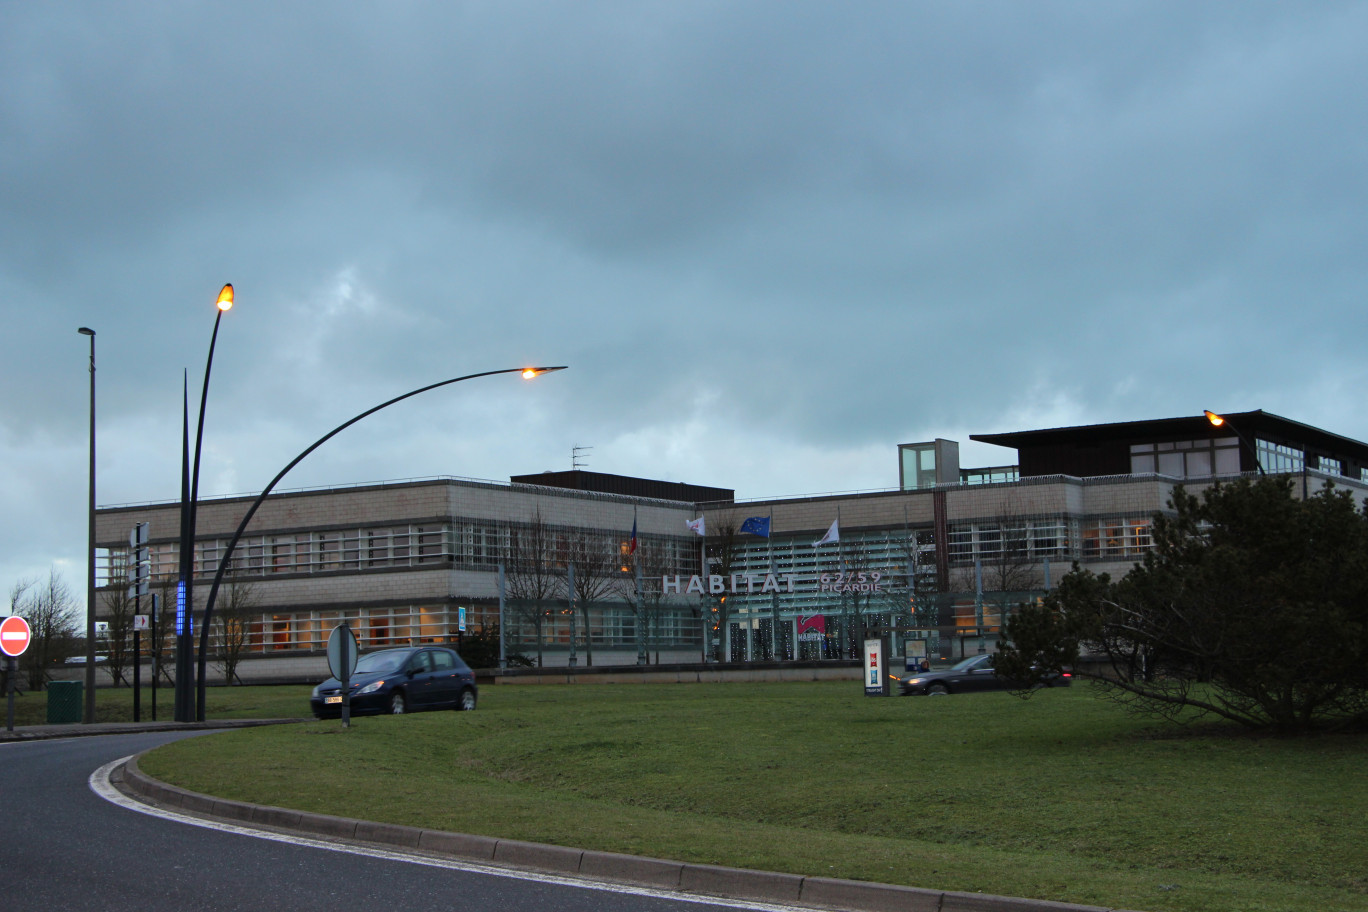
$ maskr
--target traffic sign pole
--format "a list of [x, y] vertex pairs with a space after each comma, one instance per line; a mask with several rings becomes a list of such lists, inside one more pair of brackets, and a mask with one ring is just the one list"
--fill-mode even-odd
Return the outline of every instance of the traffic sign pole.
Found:
[[141, 677], [140, 673], [141, 663], [141, 652], [140, 631], [135, 629], [133, 633], [133, 653], [134, 657], [133, 668], [133, 719], [135, 723], [140, 721], [140, 699]]
[[329, 637], [327, 648], [329, 670], [341, 684], [341, 715], [343, 727], [350, 727], [350, 678], [355, 668], [358, 658], [358, 645], [355, 637], [345, 619], [333, 629]]
[[341, 714], [343, 728], [350, 727], [350, 677], [355, 663], [353, 646], [355, 642], [344, 618], [343, 625], [345, 633], [340, 639], [340, 646], [341, 662], [343, 674], [341, 678], [342, 694], [342, 705]]
[[15, 676], [17, 672], [17, 665], [15, 657], [7, 655], [6, 659], [7, 719], [7, 732], [12, 732], [14, 728], [14, 708]]
[[31, 637], [31, 631], [26, 619], [16, 615], [10, 615], [0, 622], [0, 650], [7, 658], [6, 688], [7, 692], [7, 731], [13, 732], [15, 680], [17, 673], [16, 658], [25, 652], [29, 645]]

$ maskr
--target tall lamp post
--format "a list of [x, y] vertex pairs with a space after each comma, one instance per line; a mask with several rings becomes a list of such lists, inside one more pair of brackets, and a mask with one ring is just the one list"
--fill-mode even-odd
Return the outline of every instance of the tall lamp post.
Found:
[[1236, 426], [1223, 416], [1208, 410], [1204, 410], [1204, 416], [1213, 427], [1225, 427], [1234, 432], [1242, 443], [1249, 448], [1259, 475], [1266, 474], [1260, 459], [1257, 447]]
[[217, 312], [204, 375], [195, 441], [193, 468], [188, 463], [188, 413], [184, 422], [182, 494], [180, 547], [180, 582], [177, 593], [176, 621], [177, 647], [175, 701], [174, 719], [183, 723], [195, 720], [191, 683], [193, 666], [194, 546], [197, 512], [199, 469], [207, 394], [221, 315], [233, 307], [234, 295], [232, 284], [224, 284], [216, 301]]
[[95, 612], [95, 527], [96, 505], [96, 443], [95, 420], [96, 409], [95, 388], [95, 331], [87, 327], [80, 327], [77, 332], [90, 338], [89, 371], [90, 379], [89, 436], [89, 476], [86, 625], [86, 662], [83, 719], [84, 724], [92, 724], [95, 720]]
[[196, 719], [205, 721], [206, 666], [209, 630], [216, 597], [234, 550], [255, 513], [270, 493], [289, 471], [321, 445], [348, 427], [385, 408], [425, 392], [464, 381], [494, 375], [516, 373], [529, 380], [546, 373], [564, 370], [566, 366], [503, 369], [474, 373], [431, 384], [390, 399], [359, 414], [325, 434], [289, 462], [271, 481], [248, 508], [224, 551], [219, 555], [217, 568], [208, 595], [202, 621], [198, 658], [198, 685], [196, 695]]

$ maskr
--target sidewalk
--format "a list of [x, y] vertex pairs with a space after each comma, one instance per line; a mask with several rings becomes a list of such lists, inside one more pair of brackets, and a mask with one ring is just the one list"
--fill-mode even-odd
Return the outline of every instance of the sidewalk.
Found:
[[214, 730], [300, 722], [307, 721], [301, 718], [285, 719], [258, 719], [210, 720], [203, 722], [184, 723], [171, 721], [109, 722], [86, 724], [52, 724], [16, 726], [12, 732], [0, 728], [0, 742], [40, 740], [48, 739], [117, 734], [172, 731]]

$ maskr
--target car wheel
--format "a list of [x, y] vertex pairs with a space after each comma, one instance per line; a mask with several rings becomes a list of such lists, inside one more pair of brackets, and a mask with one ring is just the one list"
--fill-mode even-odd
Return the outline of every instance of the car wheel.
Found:
[[391, 697], [390, 706], [389, 710], [391, 714], [404, 714], [407, 710], [407, 704], [406, 699], [402, 691], [395, 691]]
[[470, 688], [466, 688], [461, 691], [456, 708], [459, 711], [474, 711], [476, 707], [476, 695]]
[[927, 696], [943, 696], [949, 693], [948, 689], [944, 684], [934, 683], [927, 688]]

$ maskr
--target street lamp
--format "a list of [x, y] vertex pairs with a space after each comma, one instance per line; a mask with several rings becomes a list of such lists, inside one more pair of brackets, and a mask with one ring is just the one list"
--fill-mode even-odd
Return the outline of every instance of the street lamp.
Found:
[[216, 301], [217, 312], [204, 375], [195, 442], [193, 468], [188, 463], [188, 413], [184, 415], [183, 434], [183, 463], [180, 553], [180, 583], [177, 594], [177, 646], [175, 704], [175, 720], [185, 722], [194, 721], [190, 682], [193, 665], [194, 546], [197, 512], [199, 470], [207, 395], [218, 330], [222, 315], [233, 306], [233, 286], [225, 283]]
[[83, 721], [86, 725], [95, 722], [95, 575], [96, 445], [95, 420], [96, 411], [95, 388], [95, 331], [87, 327], [80, 327], [77, 332], [90, 338], [89, 374], [90, 379], [89, 436], [89, 482], [87, 567], [86, 654], [85, 689]]
[[1257, 447], [1233, 424], [1223, 416], [1208, 410], [1204, 410], [1204, 415], [1211, 425], [1218, 428], [1225, 427], [1234, 432], [1242, 443], [1249, 448], [1259, 475], [1266, 474], [1260, 459]]
[[563, 370], [566, 366], [503, 369], [474, 373], [431, 384], [390, 399], [359, 414], [325, 434], [289, 462], [271, 481], [248, 508], [224, 551], [218, 557], [218, 565], [210, 588], [202, 621], [198, 658], [198, 683], [196, 697], [196, 716], [200, 722], [205, 720], [206, 668], [209, 630], [216, 597], [233, 552], [254, 514], [270, 493], [289, 471], [321, 445], [342, 431], [365, 418], [389, 406], [431, 390], [468, 380], [500, 374], [518, 373], [525, 379], [531, 380], [543, 374]]

